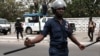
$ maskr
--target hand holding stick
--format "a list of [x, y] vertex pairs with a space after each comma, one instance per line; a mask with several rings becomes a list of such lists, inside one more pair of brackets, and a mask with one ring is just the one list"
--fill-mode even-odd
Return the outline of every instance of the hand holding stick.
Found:
[[[32, 44], [28, 46], [25, 45], [25, 42], [30, 41], [27, 37], [24, 43], [25, 47], [24, 47], [17, 49], [10, 51], [3, 53], [5, 55], [13, 53], [19, 51], [30, 48], [36, 45]], [[27, 42], [27, 44], [28, 44], [28, 43]]]

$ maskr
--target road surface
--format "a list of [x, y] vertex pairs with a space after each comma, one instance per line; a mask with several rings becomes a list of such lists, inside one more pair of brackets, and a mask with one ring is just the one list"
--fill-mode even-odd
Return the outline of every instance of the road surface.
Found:
[[[5, 55], [6, 56], [49, 56], [48, 52], [49, 44], [45, 42], [46, 43], [41, 42], [41, 43], [36, 44], [36, 46], [28, 49], [16, 52], [11, 54]], [[82, 51], [74, 44], [70, 42], [68, 45], [69, 45], [69, 56], [100, 56], [100, 43], [97, 43], [91, 46], [86, 48], [86, 49]], [[14, 50], [19, 48], [24, 47], [23, 42], [0, 42], [0, 56], [5, 56], [2, 54], [8, 51]], [[82, 43], [85, 45], [90, 44], [88, 43]]]

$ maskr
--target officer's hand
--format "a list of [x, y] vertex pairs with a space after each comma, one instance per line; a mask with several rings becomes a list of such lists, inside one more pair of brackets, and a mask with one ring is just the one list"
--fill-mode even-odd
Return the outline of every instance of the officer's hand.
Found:
[[96, 40], [96, 42], [100, 41], [100, 37], [97, 37]]
[[80, 43], [79, 48], [82, 50], [86, 49], [85, 48], [85, 46], [81, 44]]
[[34, 45], [30, 39], [28, 38], [26, 38], [24, 42], [24, 44], [26, 47], [30, 47], [30, 46]]

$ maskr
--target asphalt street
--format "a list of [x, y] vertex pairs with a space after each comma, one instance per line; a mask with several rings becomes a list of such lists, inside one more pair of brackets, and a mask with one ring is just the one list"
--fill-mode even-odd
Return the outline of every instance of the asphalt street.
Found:
[[[4, 35], [0, 33], [0, 41], [9, 41], [7, 42], [17, 41], [16, 33], [14, 31], [10, 34], [9, 32], [8, 35]], [[89, 38], [87, 34], [87, 32], [74, 32], [73, 34], [77, 39], [78, 41], [83, 42], [89, 42], [90, 39]], [[24, 40], [27, 36], [28, 37], [32, 39], [36, 37], [37, 35], [38, 34], [34, 33], [30, 35], [23, 33], [24, 37]], [[96, 41], [97, 33], [96, 31], [94, 34], [93, 42], [94, 41]], [[44, 40], [46, 40], [46, 42], [49, 42], [49, 34], [47, 37], [46, 36]], [[69, 38], [68, 41], [70, 41]], [[21, 41], [21, 36], [20, 39]]]
[[[11, 42], [0, 42], [0, 56], [49, 56], [48, 52], [49, 46], [49, 44], [45, 42], [46, 43], [39, 43], [37, 44], [33, 47], [23, 50], [13, 53], [7, 55], [3, 55], [4, 53], [10, 51], [24, 47], [23, 42], [18, 43], [20, 42], [13, 42], [15, 43]], [[69, 45], [69, 56], [100, 56], [100, 43], [97, 43], [89, 47], [88, 47], [84, 50], [80, 50], [75, 44], [71, 43], [67, 44]], [[89, 43], [82, 43], [86, 45], [87, 44]]]

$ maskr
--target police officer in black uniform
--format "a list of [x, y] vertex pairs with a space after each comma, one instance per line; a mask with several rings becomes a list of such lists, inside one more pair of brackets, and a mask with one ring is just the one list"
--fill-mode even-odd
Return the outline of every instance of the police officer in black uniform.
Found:
[[68, 21], [64, 20], [63, 18], [63, 14], [66, 7], [66, 3], [62, 0], [57, 0], [53, 2], [52, 5], [52, 10], [55, 16], [51, 19], [50, 19], [46, 22], [43, 30], [35, 39], [31, 40], [29, 39], [25, 40], [24, 44], [26, 45], [24, 46], [30, 46], [43, 40], [45, 36], [46, 37], [48, 33], [50, 36], [50, 45], [49, 52], [49, 56], [68, 56], [69, 51], [68, 50], [68, 45], [67, 38], [69, 37], [72, 41], [73, 42], [82, 50], [86, 47], [85, 46], [79, 43], [73, 35], [70, 29], [70, 27]]
[[19, 39], [19, 35], [20, 33], [22, 40], [23, 38], [23, 29], [21, 21], [20, 23], [20, 18], [17, 18], [15, 25], [15, 29], [17, 36], [18, 41]]

